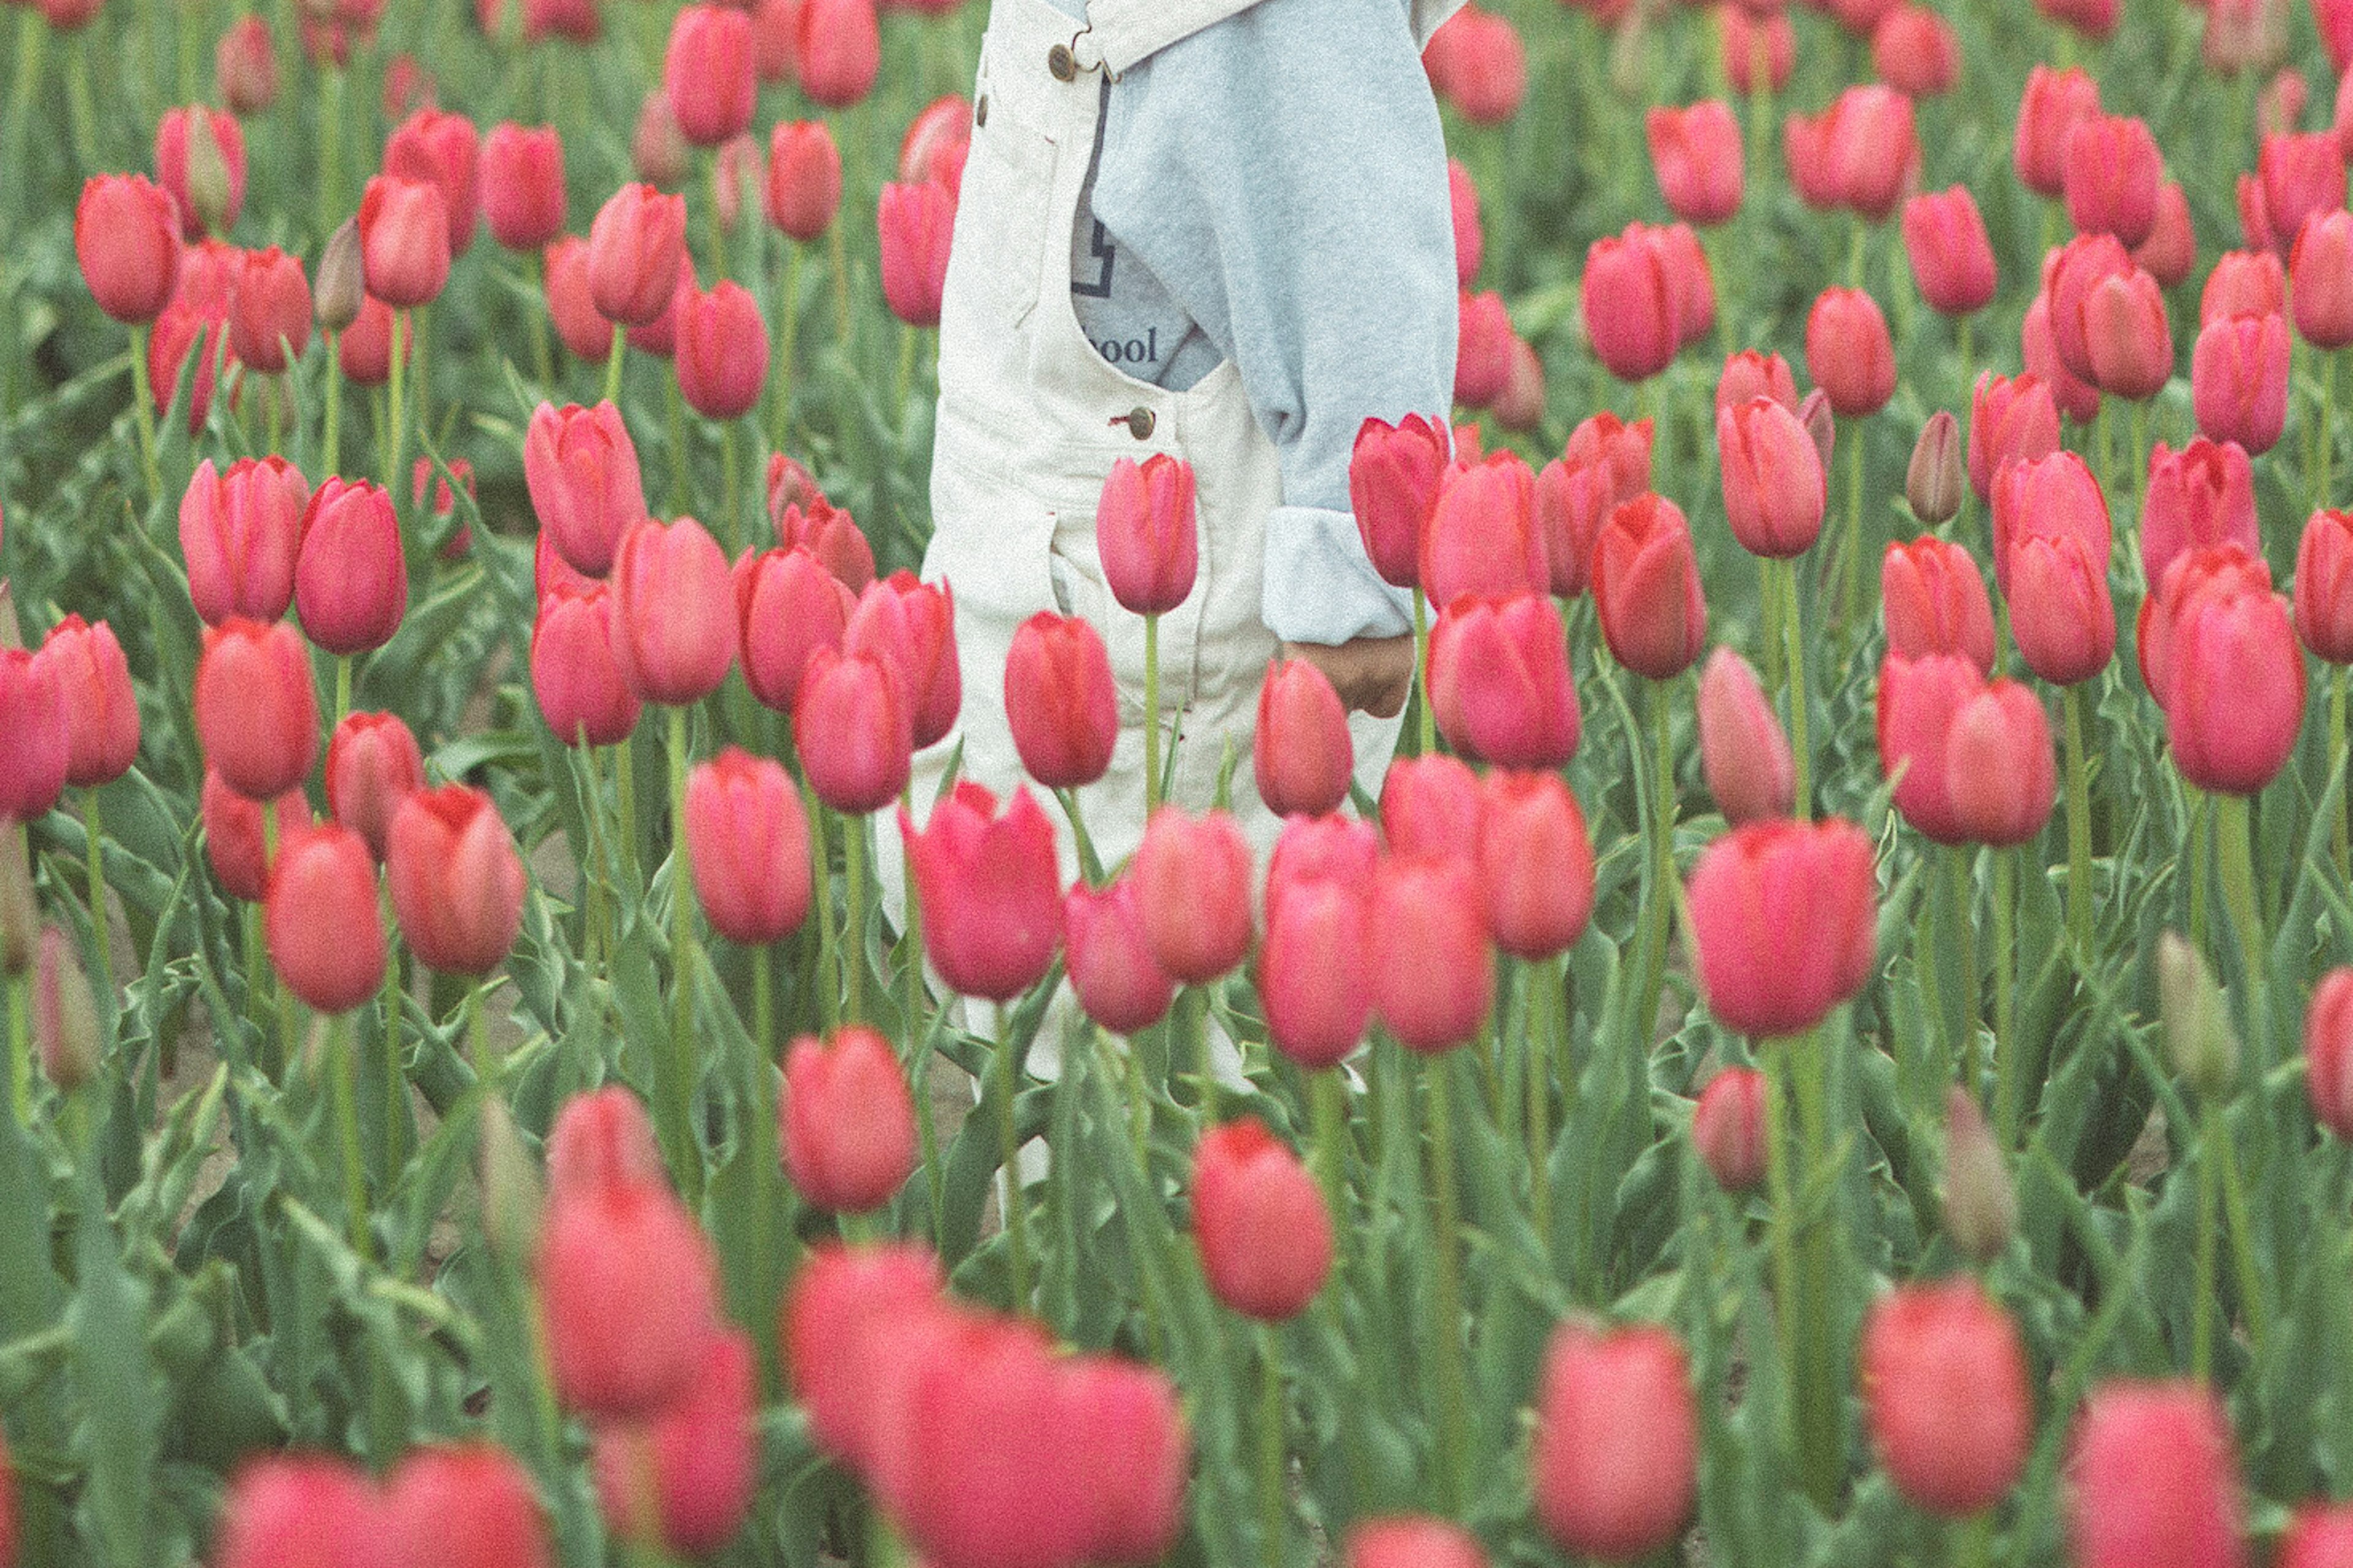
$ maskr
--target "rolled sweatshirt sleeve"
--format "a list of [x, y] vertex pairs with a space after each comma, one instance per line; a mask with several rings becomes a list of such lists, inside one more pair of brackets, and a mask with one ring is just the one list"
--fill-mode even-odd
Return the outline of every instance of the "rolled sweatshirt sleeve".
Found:
[[1262, 618], [1284, 640], [1334, 644], [1409, 630], [1410, 595], [1382, 582], [1367, 562], [1350, 511], [1346, 472], [1355, 437], [1365, 418], [1444, 414], [1451, 406], [1457, 326], [1453, 239], [1440, 119], [1416, 47], [1407, 0], [1266, 0], [1163, 50], [1132, 69], [1112, 90], [1093, 201], [1095, 216], [1164, 286], [1238, 370], [1257, 419], [1279, 453], [1284, 498], [1267, 521]]

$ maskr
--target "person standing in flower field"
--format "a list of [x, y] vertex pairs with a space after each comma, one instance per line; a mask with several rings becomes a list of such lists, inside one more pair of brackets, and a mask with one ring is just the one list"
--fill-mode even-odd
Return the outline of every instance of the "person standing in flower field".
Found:
[[[1460, 0], [994, 0], [974, 96], [974, 128], [942, 304], [932, 542], [923, 575], [954, 584], [965, 704], [961, 730], [918, 762], [915, 798], [925, 805], [959, 746], [963, 773], [1002, 791], [1022, 777], [1005, 706], [1005, 667], [1017, 627], [1040, 611], [1083, 617], [1104, 637], [1118, 692], [1120, 731], [1109, 774], [1085, 793], [1088, 824], [1107, 865], [1134, 847], [1144, 823], [1145, 629], [1107, 589], [1094, 536], [1098, 500], [1116, 462], [1166, 454], [1192, 465], [1198, 503], [1198, 567], [1190, 594], [1158, 626], [1162, 706], [1180, 739], [1167, 797], [1196, 811], [1210, 804], [1228, 757], [1247, 763], [1261, 681], [1276, 655], [1314, 662], [1350, 708], [1358, 777], [1377, 788], [1411, 680], [1410, 598], [1372, 570], [1348, 507], [1351, 444], [1366, 417], [1443, 416], [1451, 405], [1457, 325], [1454, 245], [1441, 125], [1419, 51]], [[1238, 767], [1232, 805], [1263, 849], [1276, 823]]]

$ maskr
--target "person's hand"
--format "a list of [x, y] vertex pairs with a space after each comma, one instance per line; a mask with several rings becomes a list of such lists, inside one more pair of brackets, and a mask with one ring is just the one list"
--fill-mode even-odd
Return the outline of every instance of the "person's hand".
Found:
[[1324, 674], [1335, 689], [1346, 710], [1365, 711], [1381, 720], [1395, 716], [1402, 710], [1413, 682], [1415, 644], [1410, 634], [1387, 637], [1362, 637], [1342, 645], [1283, 642], [1281, 652], [1283, 659], [1304, 659]]

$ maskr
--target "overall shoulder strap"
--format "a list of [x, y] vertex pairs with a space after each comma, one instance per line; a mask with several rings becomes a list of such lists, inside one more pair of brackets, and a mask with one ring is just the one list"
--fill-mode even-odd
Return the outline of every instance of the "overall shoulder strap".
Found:
[[1074, 43], [1073, 48], [1082, 66], [1102, 65], [1114, 79], [1154, 53], [1257, 5], [1260, 0], [1088, 0], [1088, 27]]
[[1426, 47], [1432, 34], [1447, 20], [1466, 4], [1466, 0], [1412, 0], [1412, 22], [1417, 44]]

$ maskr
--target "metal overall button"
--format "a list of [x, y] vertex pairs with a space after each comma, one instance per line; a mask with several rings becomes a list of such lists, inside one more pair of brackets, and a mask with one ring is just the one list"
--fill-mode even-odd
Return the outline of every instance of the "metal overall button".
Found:
[[1050, 47], [1047, 58], [1048, 70], [1057, 79], [1066, 83], [1073, 80], [1077, 73], [1077, 62], [1073, 52], [1067, 44], [1058, 43]]
[[1134, 437], [1140, 441], [1148, 439], [1154, 432], [1156, 423], [1156, 416], [1149, 407], [1138, 406], [1125, 415], [1113, 417], [1111, 423], [1126, 425]]

